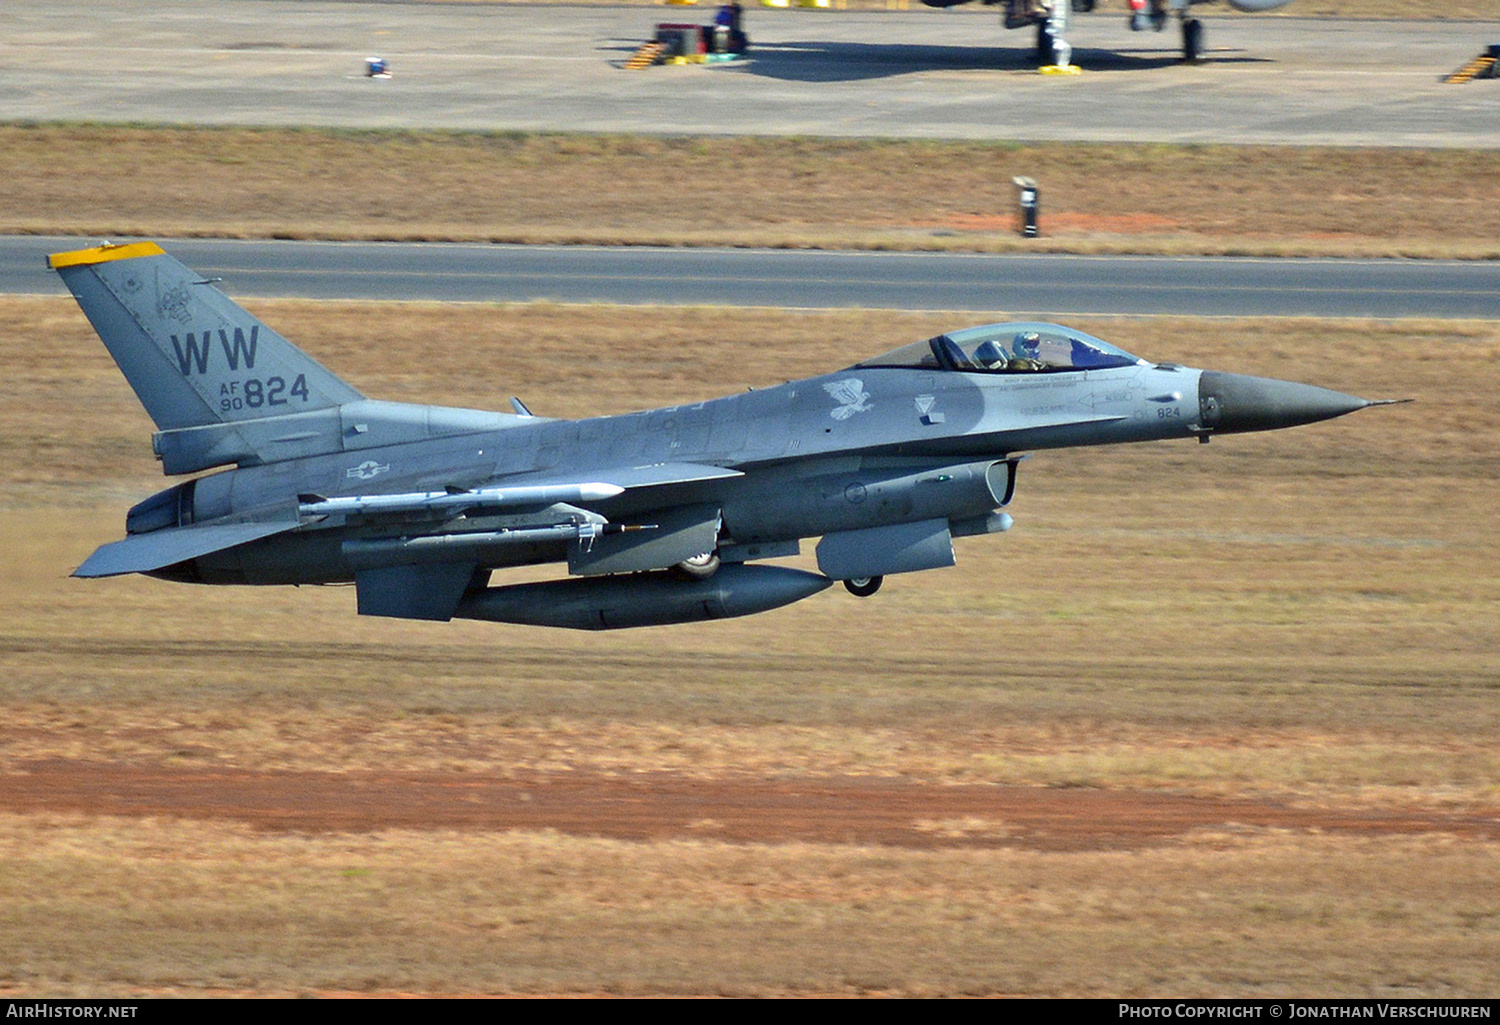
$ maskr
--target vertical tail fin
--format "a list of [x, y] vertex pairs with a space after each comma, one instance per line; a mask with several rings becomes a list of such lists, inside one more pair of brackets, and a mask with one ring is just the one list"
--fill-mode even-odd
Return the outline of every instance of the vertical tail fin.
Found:
[[158, 428], [163, 432], [330, 409], [365, 397], [227, 297], [224, 293], [151, 242], [140, 242], [53, 254], [47, 263], [61, 276]]

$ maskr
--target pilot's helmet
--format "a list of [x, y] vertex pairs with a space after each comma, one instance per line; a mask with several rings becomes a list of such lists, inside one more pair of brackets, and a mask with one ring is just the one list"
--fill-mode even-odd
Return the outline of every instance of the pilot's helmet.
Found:
[[1017, 335], [1013, 343], [1016, 357], [1026, 359], [1039, 359], [1040, 349], [1041, 338], [1038, 332], [1028, 331]]
[[994, 340], [987, 340], [976, 348], [974, 355], [974, 360], [981, 368], [988, 369], [1003, 368], [1008, 360], [1006, 353]]

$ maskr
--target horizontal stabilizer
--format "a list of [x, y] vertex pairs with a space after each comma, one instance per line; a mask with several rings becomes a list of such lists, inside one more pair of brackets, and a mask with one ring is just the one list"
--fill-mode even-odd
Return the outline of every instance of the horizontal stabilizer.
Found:
[[72, 575], [87, 578], [149, 572], [296, 528], [300, 524], [295, 518], [271, 521], [204, 525], [170, 528], [128, 536], [122, 540], [100, 546]]

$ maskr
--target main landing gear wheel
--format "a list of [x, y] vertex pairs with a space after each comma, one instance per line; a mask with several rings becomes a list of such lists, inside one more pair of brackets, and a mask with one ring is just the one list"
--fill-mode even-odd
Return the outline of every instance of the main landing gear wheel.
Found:
[[843, 581], [845, 587], [851, 594], [862, 598], [874, 595], [880, 588], [883, 582], [883, 575], [861, 578], [856, 578]]
[[1201, 21], [1196, 18], [1188, 18], [1182, 22], [1182, 46], [1184, 61], [1191, 62], [1198, 60], [1201, 51], [1203, 39], [1203, 27]]
[[717, 571], [720, 565], [720, 558], [717, 552], [707, 552], [678, 563], [673, 569], [679, 576], [689, 580], [702, 580], [713, 576]]

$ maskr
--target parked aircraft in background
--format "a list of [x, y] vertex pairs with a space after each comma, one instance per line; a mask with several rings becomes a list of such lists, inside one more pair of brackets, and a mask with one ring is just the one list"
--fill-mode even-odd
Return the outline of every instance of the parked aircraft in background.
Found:
[[[830, 374], [695, 404], [573, 421], [536, 417], [517, 399], [508, 414], [372, 400], [333, 374], [152, 242], [55, 253], [50, 259], [158, 427], [152, 446], [169, 476], [235, 467], [180, 482], [129, 510], [124, 539], [101, 546], [74, 574], [86, 578], [132, 573], [205, 584], [355, 584], [359, 613], [430, 620], [461, 618], [591, 629], [667, 624], [751, 614], [805, 599], [840, 580], [855, 595], [873, 595], [886, 575], [954, 565], [953, 538], [1006, 531], [1021, 453], [1032, 450], [1269, 430], [1336, 417], [1378, 403], [1305, 384], [1148, 362], [1080, 331], [1049, 323], [998, 323], [918, 341]], [[568, 578], [491, 587], [494, 570], [551, 562], [566, 563]], [[817, 573], [758, 562], [799, 554], [801, 539], [817, 537]]]
[[[1004, 4], [1004, 26], [1009, 29], [1037, 26], [1036, 48], [1040, 64], [1067, 67], [1071, 65], [1071, 47], [1066, 39], [1071, 13], [1086, 13], [1095, 10], [1097, 0], [981, 0], [987, 5]], [[1127, 0], [1130, 13], [1128, 22], [1132, 30], [1140, 31], [1150, 27], [1160, 32], [1170, 15], [1175, 15], [1180, 23], [1184, 60], [1196, 60], [1203, 47], [1203, 24], [1190, 12], [1193, 6], [1215, 0]], [[1240, 11], [1261, 12], [1283, 7], [1292, 0], [1226, 0], [1230, 6]], [[927, 6], [943, 8], [965, 4], [972, 0], [921, 0]]]

